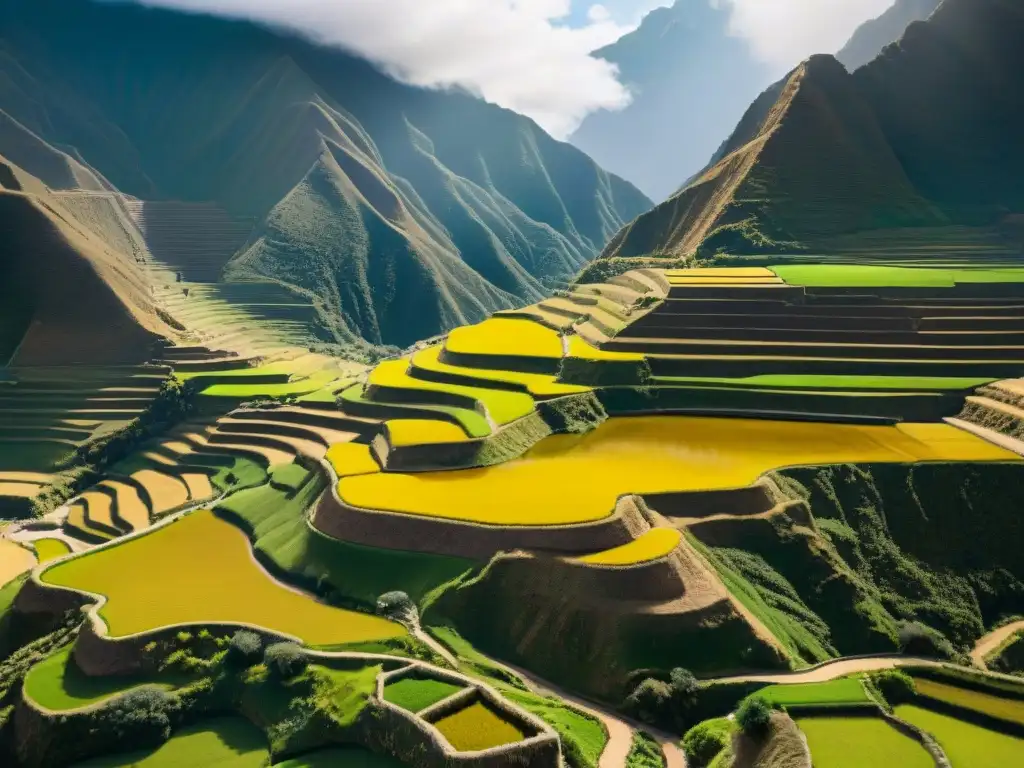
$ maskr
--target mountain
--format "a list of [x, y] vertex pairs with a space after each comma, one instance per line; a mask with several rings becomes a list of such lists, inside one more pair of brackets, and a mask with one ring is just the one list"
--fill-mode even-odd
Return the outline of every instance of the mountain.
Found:
[[[3, 278], [0, 282], [0, 365], [113, 364], [142, 362], [155, 357], [159, 340], [174, 335], [153, 304], [146, 281], [133, 255], [142, 245], [131, 243], [130, 227], [124, 224], [118, 233], [118, 220], [125, 222], [127, 214], [112, 207], [105, 196], [86, 193], [74, 197], [54, 196], [44, 183], [0, 155], [0, 240], [3, 244]], [[71, 157], [54, 153], [48, 158], [50, 174], [101, 184], [97, 177]]]
[[681, 181], [701, 167], [750, 101], [774, 79], [770, 68], [754, 58], [746, 41], [729, 34], [730, 11], [726, 3], [714, 7], [706, 0], [677, 0], [673, 6], [657, 9], [646, 16], [636, 30], [594, 54], [619, 66], [620, 78], [634, 93], [632, 105], [619, 112], [600, 111], [589, 115], [569, 140], [611, 171], [631, 180], [655, 200], [663, 200], [678, 188]]
[[993, 225], [1024, 208], [1024, 145], [1015, 126], [1024, 122], [1024, 94], [1019, 85], [1019, 73], [1024, 71], [1024, 8], [1012, 0], [948, 0], [926, 21], [912, 24], [897, 45], [889, 46], [870, 63], [851, 74], [834, 57], [817, 55], [796, 69], [777, 92], [766, 92], [752, 107], [723, 148], [721, 158], [675, 196], [627, 226], [610, 243], [603, 256], [633, 256], [653, 252], [776, 252], [813, 247], [834, 236], [887, 229], [937, 227], [950, 224]]
[[927, 19], [939, 6], [943, 0], [896, 0], [895, 4], [880, 16], [861, 25], [842, 49], [836, 54], [836, 58], [851, 72], [872, 61], [884, 47], [898, 40], [904, 32], [913, 22]]
[[[1, 1], [0, 6], [0, 153], [54, 190], [114, 190], [142, 201], [143, 232], [162, 232], [163, 241], [146, 243], [183, 281], [273, 280], [309, 298], [319, 309], [322, 336], [330, 342], [402, 345], [538, 297], [576, 273], [623, 224], [651, 206], [648, 199], [628, 183], [607, 173], [576, 148], [554, 140], [528, 119], [460, 92], [429, 91], [399, 84], [359, 58], [252, 24], [124, 4], [75, 0]], [[171, 200], [219, 208], [221, 219], [244, 232], [241, 240], [210, 231], [212, 218], [190, 218], [188, 206], [167, 207]], [[196, 244], [213, 239], [223, 247], [197, 259]]]

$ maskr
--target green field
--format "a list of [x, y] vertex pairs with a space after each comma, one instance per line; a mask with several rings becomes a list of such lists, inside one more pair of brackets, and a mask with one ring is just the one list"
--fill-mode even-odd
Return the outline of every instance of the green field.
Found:
[[880, 718], [874, 717], [797, 717], [797, 724], [806, 736], [815, 768], [866, 768], [870, 767], [933, 768], [934, 764], [929, 754], [921, 745], [897, 731]]
[[1024, 740], [987, 729], [926, 709], [910, 705], [902, 705], [895, 708], [896, 715], [931, 734], [939, 743], [949, 758], [953, 768], [1006, 768], [1024, 763]]
[[900, 287], [951, 288], [957, 283], [983, 283], [1024, 282], [1024, 268], [978, 269], [944, 269], [865, 265], [810, 265], [781, 265], [770, 268], [789, 285], [811, 287]]
[[384, 689], [384, 699], [410, 712], [418, 712], [464, 689], [460, 686], [438, 680], [409, 677], [387, 685]]
[[166, 676], [159, 680], [154, 676], [130, 676], [96, 677], [83, 674], [70, 656], [72, 648], [68, 646], [33, 666], [25, 677], [24, 688], [26, 694], [36, 703], [49, 710], [62, 711], [84, 707], [141, 685], [152, 685], [169, 691], [176, 686], [167, 681]]
[[773, 685], [759, 691], [757, 695], [763, 697], [773, 703], [783, 706], [806, 705], [830, 705], [872, 703], [858, 677], [849, 677], [821, 683], [782, 685]]
[[254, 725], [240, 717], [225, 717], [205, 721], [182, 729], [156, 750], [104, 757], [77, 764], [83, 768], [180, 768], [184, 766], [202, 766], [206, 768], [260, 768], [267, 765], [268, 755], [265, 737]]
[[70, 553], [71, 549], [66, 542], [60, 539], [50, 538], [36, 539], [32, 544], [35, 548], [38, 561], [44, 563], [61, 557]]
[[395, 759], [387, 756], [377, 754], [358, 746], [329, 748], [320, 750], [275, 764], [275, 768], [403, 768], [403, 764]]
[[918, 693], [931, 698], [980, 712], [996, 718], [1024, 725], [1024, 700], [1005, 698], [968, 689], [945, 684], [922, 678], [915, 678], [915, 685]]
[[317, 475], [312, 482], [306, 483], [294, 497], [267, 485], [238, 492], [221, 504], [220, 508], [238, 519], [250, 536], [256, 551], [282, 571], [311, 587], [321, 581], [339, 593], [368, 607], [375, 605], [377, 597], [385, 592], [397, 589], [405, 591], [417, 602], [430, 590], [464, 573], [474, 566], [472, 561], [455, 558], [395, 550], [386, 550], [352, 544], [334, 539], [314, 531], [307, 523], [306, 512], [324, 489], [324, 483]]

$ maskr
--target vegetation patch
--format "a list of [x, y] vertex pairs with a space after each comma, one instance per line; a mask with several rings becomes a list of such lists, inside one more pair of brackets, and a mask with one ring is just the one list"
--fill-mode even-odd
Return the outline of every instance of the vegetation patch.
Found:
[[252, 624], [299, 637], [312, 646], [332, 646], [400, 637], [406, 632], [398, 625], [380, 618], [331, 607], [274, 582], [253, 560], [249, 542], [241, 531], [207, 511], [200, 511], [136, 539], [61, 563], [44, 573], [43, 578], [48, 583], [108, 596], [100, 614], [115, 637], [149, 630], [166, 625], [211, 622], [235, 622]]
[[384, 686], [384, 699], [408, 711], [415, 713], [445, 699], [463, 689], [462, 686], [455, 685], [444, 681], [425, 678], [407, 677]]
[[927, 709], [911, 705], [900, 705], [895, 708], [895, 714], [902, 719], [920, 728], [934, 737], [946, 754], [954, 768], [1002, 768], [1019, 764], [1024, 750], [1024, 739], [1000, 733]]
[[998, 719], [1024, 725], [1024, 700], [1005, 698], [965, 688], [956, 687], [925, 678], [915, 677], [914, 682], [918, 694], [925, 697], [983, 713]]
[[785, 707], [808, 705], [830, 705], [873, 704], [858, 677], [847, 677], [823, 683], [793, 684], [787, 685], [773, 685], [758, 691], [757, 695], [762, 697], [773, 705]]
[[90, 760], [79, 764], [83, 768], [126, 768], [130, 766], [142, 768], [175, 768], [179, 766], [208, 766], [212, 768], [259, 768], [266, 765], [269, 756], [265, 737], [259, 729], [243, 718], [235, 716], [217, 718], [182, 728], [160, 747], [151, 750], [120, 755], [112, 755]]
[[515, 743], [524, 739], [526, 735], [483, 702], [477, 702], [433, 723], [438, 730], [455, 749], [462, 752], [479, 751], [507, 744]]
[[403, 768], [404, 764], [391, 757], [372, 752], [367, 749], [353, 746], [328, 748], [317, 750], [298, 757], [275, 763], [275, 768]]
[[626, 768], [662, 768], [665, 764], [664, 754], [659, 743], [653, 737], [642, 730], [634, 731], [632, 746], [626, 760]]
[[862, 768], [866, 766], [899, 766], [903, 768], [933, 768], [934, 762], [922, 745], [896, 730], [880, 717], [797, 717], [797, 724], [806, 736], [815, 768]]

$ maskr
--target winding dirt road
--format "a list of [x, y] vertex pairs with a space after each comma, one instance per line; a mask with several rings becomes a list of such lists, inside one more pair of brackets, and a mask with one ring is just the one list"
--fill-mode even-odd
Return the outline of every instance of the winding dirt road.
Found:
[[1007, 625], [991, 632], [978, 640], [970, 655], [973, 662], [983, 669], [987, 669], [985, 658], [1000, 646], [1004, 641], [1017, 632], [1024, 631], [1024, 619]]
[[819, 665], [806, 670], [780, 673], [743, 675], [731, 677], [718, 678], [707, 682], [726, 683], [753, 682], [775, 684], [821, 683], [829, 681], [846, 675], [912, 665], [917, 666], [938, 666], [943, 663], [932, 659], [893, 655], [891, 656], [877, 656], [842, 658]]

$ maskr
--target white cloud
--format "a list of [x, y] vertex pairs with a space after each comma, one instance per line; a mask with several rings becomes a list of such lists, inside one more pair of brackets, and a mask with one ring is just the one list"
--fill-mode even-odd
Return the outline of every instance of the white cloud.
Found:
[[340, 46], [375, 62], [406, 83], [430, 87], [461, 86], [491, 101], [532, 117], [553, 135], [565, 138], [591, 110], [623, 108], [630, 101], [627, 89], [618, 82], [615, 67], [588, 54], [629, 31], [598, 11], [586, 24], [572, 28], [562, 22], [572, 10], [571, 0], [139, 0], [145, 3], [263, 21], [297, 30], [321, 42]]
[[756, 55], [779, 70], [787, 70], [814, 53], [836, 53], [860, 24], [879, 15], [893, 4], [893, 0], [718, 0], [733, 5], [731, 27], [734, 34], [749, 41]]

